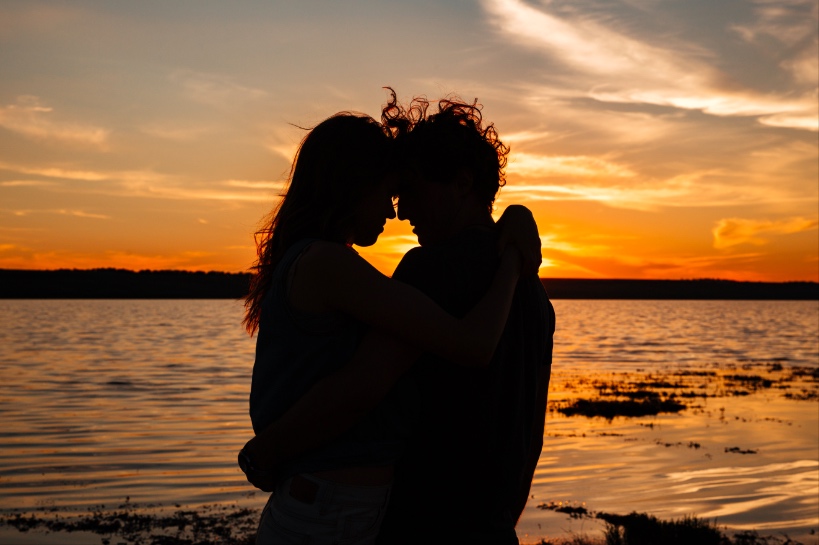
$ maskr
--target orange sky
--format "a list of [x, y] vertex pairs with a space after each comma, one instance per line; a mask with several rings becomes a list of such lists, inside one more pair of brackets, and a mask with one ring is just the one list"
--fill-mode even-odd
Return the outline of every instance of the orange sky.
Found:
[[[485, 0], [454, 6], [422, 1], [410, 7], [367, 1], [344, 6], [321, 3], [144, 3], [8, 1], [0, 10], [0, 268], [112, 268], [246, 271], [254, 259], [252, 233], [281, 190], [302, 130], [339, 110], [357, 110], [377, 116], [387, 95], [380, 87], [391, 84], [403, 100], [423, 94], [433, 99], [452, 93], [484, 103], [484, 113], [511, 147], [507, 186], [499, 193], [498, 214], [510, 203], [524, 203], [534, 211], [543, 238], [543, 276], [606, 278], [717, 278], [766, 281], [819, 280], [819, 194], [817, 6], [815, 0], [750, 0], [717, 6], [704, 0], [670, 3], [641, 0], [529, 3], [519, 0]], [[415, 241], [406, 225], [393, 221], [377, 245], [360, 252], [387, 275]]]

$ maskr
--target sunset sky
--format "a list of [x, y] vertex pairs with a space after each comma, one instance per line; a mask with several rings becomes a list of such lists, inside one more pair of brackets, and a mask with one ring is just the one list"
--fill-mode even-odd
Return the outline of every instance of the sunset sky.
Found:
[[[819, 151], [817, 1], [813, 0], [649, 0], [247, 1], [48, 2], [3, 0], [0, 13], [0, 269], [111, 268], [245, 271], [254, 261], [253, 233], [282, 190], [295, 149], [305, 132], [292, 125], [309, 126], [340, 110], [356, 110], [378, 117], [389, 84], [403, 101], [422, 94], [433, 100], [452, 93], [484, 104], [484, 114], [511, 148], [508, 181], [497, 202], [498, 214], [510, 203], [524, 203], [534, 211], [543, 238], [543, 277], [630, 278], [715, 278], [770, 281], [819, 280]], [[407, 226], [395, 220], [375, 247], [361, 252], [387, 275], [415, 241]]]

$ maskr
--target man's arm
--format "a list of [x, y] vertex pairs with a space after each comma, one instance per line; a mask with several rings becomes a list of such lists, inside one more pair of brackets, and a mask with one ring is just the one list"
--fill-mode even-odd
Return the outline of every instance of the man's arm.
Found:
[[521, 477], [516, 502], [512, 507], [512, 512], [519, 519], [523, 512], [530, 496], [531, 485], [542, 451], [546, 408], [548, 392], [550, 367], [545, 367], [538, 372], [536, 400], [534, 406], [538, 412], [535, 417], [535, 425], [529, 438], [529, 447], [528, 456]]
[[319, 381], [282, 416], [246, 444], [244, 449], [252, 461], [255, 468], [262, 471], [257, 476], [248, 475], [248, 479], [257, 487], [266, 490], [275, 478], [275, 466], [295, 456], [329, 442], [344, 433], [381, 402], [401, 375], [408, 370], [420, 353], [394, 337], [372, 328], [364, 337], [350, 362], [341, 369]]

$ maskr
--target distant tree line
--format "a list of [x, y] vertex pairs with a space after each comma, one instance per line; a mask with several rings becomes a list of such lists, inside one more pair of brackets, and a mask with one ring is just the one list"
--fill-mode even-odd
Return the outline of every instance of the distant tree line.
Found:
[[[109, 299], [240, 299], [248, 292], [250, 273], [199, 272], [163, 270], [155, 271], [150, 270], [134, 271], [108, 268], [85, 270], [71, 269], [49, 270], [26, 270], [0, 269], [0, 299], [61, 299], [84, 298]], [[709, 279], [683, 280], [576, 279], [558, 278], [543, 278], [542, 282], [550, 296], [555, 299], [655, 299], [770, 300], [819, 300], [819, 282], [743, 282]]]
[[819, 282], [786, 282], [782, 283], [760, 282], [745, 282], [711, 279], [675, 280], [586, 279], [545, 278], [541, 279], [550, 297], [558, 299], [660, 299], [705, 300], [819, 300]]
[[200, 299], [241, 298], [248, 292], [250, 273], [200, 272], [165, 270], [147, 270], [135, 271], [107, 268], [86, 270], [71, 269], [49, 270], [18, 270], [0, 269], [0, 298], [68, 299], [73, 298], [114, 299]]

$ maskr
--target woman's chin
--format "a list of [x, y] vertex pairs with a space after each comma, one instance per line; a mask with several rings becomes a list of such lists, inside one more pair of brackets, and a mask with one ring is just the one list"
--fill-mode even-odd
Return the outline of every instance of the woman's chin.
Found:
[[366, 247], [374, 245], [377, 241], [380, 234], [380, 232], [369, 236], [361, 237], [357, 238], [354, 243], [357, 246], [362, 247]]

